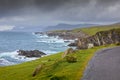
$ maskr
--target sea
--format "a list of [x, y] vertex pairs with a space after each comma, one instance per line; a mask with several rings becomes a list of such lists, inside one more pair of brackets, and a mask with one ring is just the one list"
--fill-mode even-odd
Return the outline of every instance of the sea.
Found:
[[19, 50], [39, 50], [47, 54], [48, 55], [54, 54], [60, 52], [61, 52], [67, 49], [68, 48], [70, 48], [67, 45], [72, 42], [74, 41], [72, 40], [67, 41], [62, 39], [57, 36], [54, 36], [50, 37], [45, 34], [35, 34], [31, 32], [0, 32], [0, 66], [5, 66], [18, 64], [24, 62], [34, 60], [39, 58], [34, 57], [30, 58], [28, 58], [24, 56], [19, 56], [17, 52]]

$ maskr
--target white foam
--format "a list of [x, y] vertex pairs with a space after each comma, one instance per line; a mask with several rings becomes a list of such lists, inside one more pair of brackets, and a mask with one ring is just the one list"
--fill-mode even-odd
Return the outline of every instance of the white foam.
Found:
[[[16, 50], [12, 52], [8, 52], [0, 53], [0, 65], [10, 65], [19, 63], [33, 60], [37, 59], [39, 58], [30, 58], [23, 56], [18, 55], [17, 51], [19, 50]], [[57, 36], [53, 37], [55, 36], [51, 37], [50, 37], [45, 34], [37, 34], [31, 33], [36, 36], [36, 42], [40, 43], [41, 42], [46, 43], [60, 43], [61, 45], [61, 46], [59, 45], [59, 44], [52, 47], [58, 48], [62, 46], [63, 47], [67, 47], [68, 44], [74, 41], [75, 40], [66, 40], [62, 39]], [[58, 53], [58, 51], [46, 50], [39, 50], [49, 55], [51, 54]]]
[[12, 51], [14, 52], [8, 52], [0, 53], [0, 57], [7, 56], [11, 56], [12, 57], [17, 56], [17, 51]]
[[[17, 64], [23, 62], [34, 60], [39, 59], [35, 57], [30, 58], [23, 56], [18, 55], [17, 51], [18, 51], [17, 49], [16, 51], [10, 52], [8, 52], [0, 53], [0, 65], [3, 65], [4, 66]], [[43, 52], [44, 52], [49, 55], [52, 54], [57, 53], [57, 51], [44, 50]], [[42, 57], [43, 57], [43, 56], [42, 55]]]
[[14, 63], [12, 62], [8, 62], [10, 61], [3, 59], [5, 58], [1, 58], [0, 61], [0, 65], [14, 65]]
[[47, 54], [47, 55], [51, 54], [58, 53], [57, 51], [53, 51], [47, 50], [40, 50], [43, 52]]
[[33, 34], [38, 38], [44, 38], [42, 37], [47, 38], [49, 37], [49, 36], [45, 34]]
[[49, 43], [64, 43], [64, 40], [60, 40], [59, 38], [59, 40], [55, 39], [45, 39], [43, 40], [36, 40], [36, 42], [40, 42]]
[[36, 42], [40, 42], [49, 43], [69, 43], [75, 41], [73, 40], [66, 40], [62, 39], [57, 36], [51, 36], [53, 37], [49, 36], [48, 36], [44, 34], [45, 35], [36, 35], [37, 39], [36, 38]]
[[34, 58], [30, 58], [23, 56], [19, 56], [17, 52], [17, 49], [16, 51], [10, 52], [8, 52], [0, 53], [0, 62], [1, 60], [0, 65], [11, 65], [19, 63], [33, 60], [37, 59], [39, 58], [32, 57]]

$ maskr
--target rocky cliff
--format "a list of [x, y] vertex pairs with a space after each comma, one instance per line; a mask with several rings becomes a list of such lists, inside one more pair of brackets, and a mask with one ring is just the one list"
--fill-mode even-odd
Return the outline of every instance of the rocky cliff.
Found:
[[54, 31], [47, 32], [45, 33], [49, 36], [58, 36], [63, 39], [73, 39], [80, 38], [84, 38], [88, 37], [88, 35], [81, 31], [75, 32], [74, 32], [71, 30], [66, 30], [62, 31], [58, 31], [54, 32]]
[[103, 45], [116, 43], [120, 43], [120, 28], [116, 29], [114, 29], [106, 31], [102, 31], [98, 32], [94, 35], [86, 38], [78, 38], [77, 42], [76, 40], [75, 43], [71, 43], [74, 44], [75, 47], [76, 45], [78, 49], [85, 49], [90, 48], [94, 46], [98, 46]]

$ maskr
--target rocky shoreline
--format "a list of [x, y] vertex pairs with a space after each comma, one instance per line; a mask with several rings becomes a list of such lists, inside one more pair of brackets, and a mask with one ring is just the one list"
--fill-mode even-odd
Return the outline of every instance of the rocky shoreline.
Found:
[[120, 28], [116, 29], [112, 29], [110, 30], [97, 32], [95, 35], [90, 36], [81, 31], [77, 32], [74, 32], [70, 30], [60, 31], [54, 31], [44, 32], [46, 33], [38, 32], [34, 34], [47, 34], [49, 36], [55, 36], [53, 37], [57, 36], [61, 38], [66, 40], [70, 40], [70, 39], [74, 40], [74, 42], [69, 44], [68, 46], [72, 47], [76, 47], [78, 49], [86, 49], [91, 48], [95, 46], [105, 45], [110, 44], [119, 44], [120, 42]]
[[41, 57], [47, 54], [45, 54], [45, 53], [38, 50], [29, 50], [31, 51], [25, 50], [21, 50], [17, 51], [18, 55], [28, 57]]
[[110, 44], [118, 44], [119, 46], [120, 42], [120, 28], [116, 29], [112, 29], [110, 30], [97, 32], [95, 35], [87, 37], [88, 38], [78, 38], [78, 40], [77, 40], [73, 43], [69, 44], [69, 46], [76, 46], [78, 50], [79, 49], [86, 49], [91, 48], [95, 46], [98, 46]]
[[58, 36], [60, 38], [61, 38], [65, 40], [74, 40], [78, 38], [84, 38], [88, 37], [88, 35], [81, 31], [75, 32], [74, 32], [71, 30], [63, 30], [65, 31], [61, 30], [59, 31], [55, 31], [41, 32], [35, 32], [35, 34], [45, 34], [49, 36], [55, 36], [53, 37]]

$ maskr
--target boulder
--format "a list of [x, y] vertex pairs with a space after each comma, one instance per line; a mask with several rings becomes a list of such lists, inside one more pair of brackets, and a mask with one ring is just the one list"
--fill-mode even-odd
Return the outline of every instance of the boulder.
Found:
[[75, 48], [80, 49], [88, 49], [88, 47], [85, 43], [85, 45], [78, 46]]
[[22, 50], [17, 51], [18, 53], [18, 55], [29, 57], [41, 57], [42, 55], [46, 55], [46, 54], [38, 50], [32, 50], [28, 51]]
[[73, 47], [78, 45], [75, 43], [71, 43], [67, 45], [69, 46], [73, 46]]
[[73, 53], [75, 51], [71, 48], [68, 49], [63, 53], [62, 58], [66, 57], [67, 55]]
[[32, 76], [34, 77], [35, 76], [41, 71], [44, 65], [45, 64], [39, 64], [41, 65], [37, 66], [33, 72]]
[[94, 46], [94, 44], [90, 43], [88, 45], [88, 49], [91, 48], [95, 47]]

